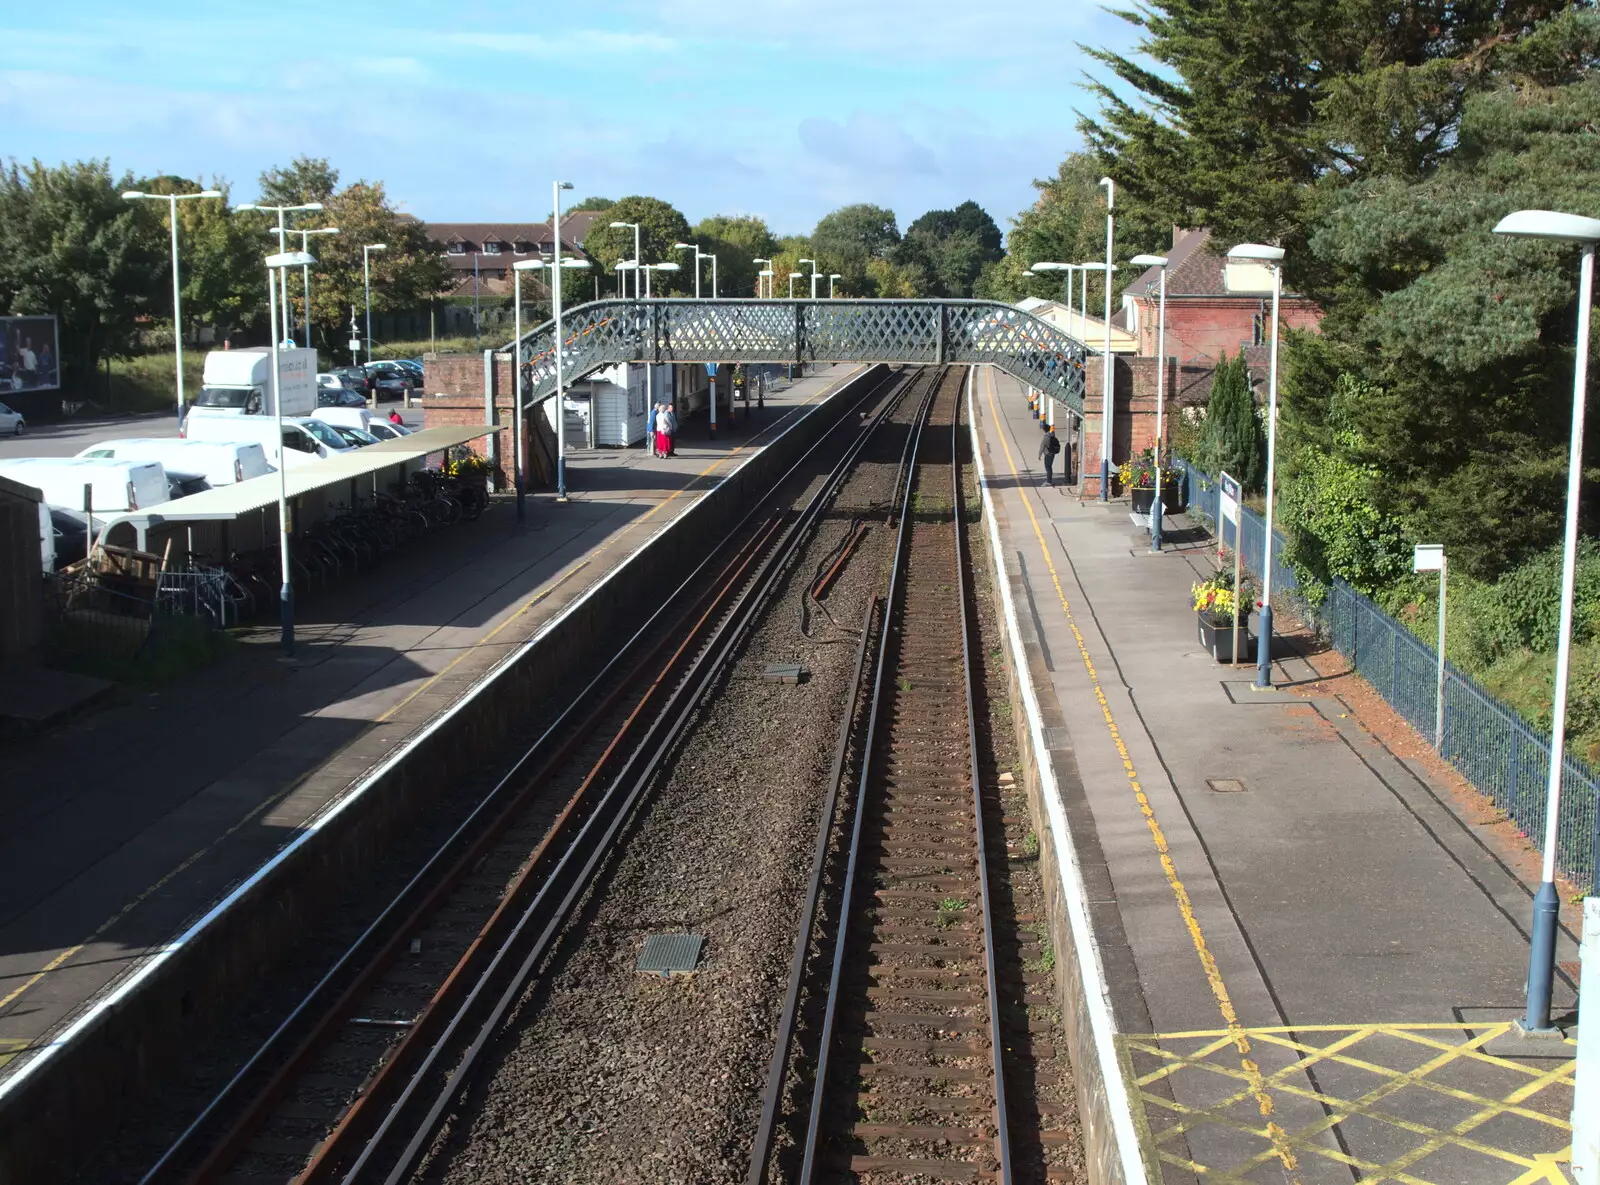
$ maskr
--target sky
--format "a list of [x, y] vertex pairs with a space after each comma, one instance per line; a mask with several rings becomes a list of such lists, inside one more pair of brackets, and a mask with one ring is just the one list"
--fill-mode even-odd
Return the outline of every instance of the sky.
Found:
[[1052, 175], [1062, 155], [1079, 146], [1075, 113], [1091, 106], [1080, 42], [1128, 51], [1135, 31], [1090, 0], [1047, 0], [1003, 9], [983, 0], [614, 0], [565, 5], [397, 0], [284, 0], [268, 5], [74, 0], [69, 5], [16, 5], [0, 21], [0, 155], [47, 162], [108, 157], [114, 171], [226, 179], [236, 202], [253, 199], [260, 171], [300, 155], [327, 157], [348, 181], [382, 181], [399, 208], [431, 221], [515, 221], [547, 218], [553, 177], [574, 182], [573, 196], [647, 194], [671, 201], [693, 222], [710, 214], [759, 214], [779, 233], [806, 233], [829, 209], [864, 200], [893, 208], [903, 228], [924, 211], [975, 199], [1003, 226], [1033, 200], [1032, 178]]

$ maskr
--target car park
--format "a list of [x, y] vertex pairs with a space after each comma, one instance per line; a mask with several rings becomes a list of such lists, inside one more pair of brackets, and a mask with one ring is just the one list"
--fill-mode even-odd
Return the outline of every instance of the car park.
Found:
[[20, 413], [15, 411], [4, 404], [0, 402], [0, 433], [18, 436], [22, 435], [26, 428], [25, 417]]
[[364, 430], [336, 424], [329, 426], [353, 447], [358, 448], [373, 444], [379, 443], [379, 438]]
[[277, 418], [260, 416], [212, 417], [191, 416], [189, 423], [189, 439], [246, 442], [260, 444], [269, 462], [278, 465], [298, 466], [350, 452], [354, 447], [329, 425], [313, 417], [285, 418], [280, 438]]
[[331, 373], [347, 388], [364, 393], [369, 393], [375, 389], [374, 377], [361, 367], [358, 366], [335, 368]]
[[379, 381], [386, 377], [397, 379], [404, 383], [408, 389], [420, 388], [422, 381], [421, 375], [412, 371], [410, 367], [398, 361], [392, 360], [383, 360], [367, 363], [364, 368]]

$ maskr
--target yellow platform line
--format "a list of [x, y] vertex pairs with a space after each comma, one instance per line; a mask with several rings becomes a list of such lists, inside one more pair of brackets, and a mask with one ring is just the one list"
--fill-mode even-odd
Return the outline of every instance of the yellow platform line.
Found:
[[[1170, 846], [1138, 776], [1075, 617], [1025, 488], [1018, 487], [1019, 498], [1030, 522], [1067, 623], [1111, 739], [1120, 758], [1131, 789], [1154, 843], [1164, 874], [1211, 991], [1237, 1051], [1260, 1115], [1267, 1121], [1265, 1131], [1275, 1154], [1292, 1181], [1299, 1164], [1281, 1125], [1274, 1119], [1275, 1106], [1257, 1063], [1251, 1058], [1252, 1049], [1226, 986], [1170, 852]], [[1006, 426], [998, 411], [992, 368], [985, 367], [986, 392], [992, 420], [1013, 478], [1021, 477], [1006, 437]]]

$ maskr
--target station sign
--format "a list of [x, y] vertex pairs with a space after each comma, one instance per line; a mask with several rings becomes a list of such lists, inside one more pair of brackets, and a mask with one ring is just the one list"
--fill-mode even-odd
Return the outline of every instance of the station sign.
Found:
[[1444, 545], [1434, 544], [1416, 544], [1414, 550], [1414, 572], [1442, 571], [1445, 565]]
[[1239, 521], [1239, 508], [1241, 497], [1241, 488], [1237, 480], [1225, 472], [1220, 475], [1220, 512], [1222, 519], [1237, 526]]

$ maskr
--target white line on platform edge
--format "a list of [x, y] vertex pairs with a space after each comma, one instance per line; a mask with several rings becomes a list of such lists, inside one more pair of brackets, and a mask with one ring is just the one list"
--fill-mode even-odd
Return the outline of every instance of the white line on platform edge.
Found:
[[1126, 1185], [1147, 1185], [1148, 1179], [1133, 1122], [1129, 1094], [1115, 1046], [1115, 1031], [1106, 976], [1094, 938], [1081, 870], [1043, 734], [1042, 719], [1030, 669], [1023, 650], [1015, 604], [1001, 558], [1003, 552], [988, 477], [983, 464], [976, 403], [973, 396], [974, 366], [967, 366], [966, 398], [972, 449], [989, 534], [991, 566], [1003, 603], [1007, 636], [1035, 752], [1043, 802], [1048, 816], [1080, 975], [1092, 968], [1095, 982], [1083, 984], [1096, 1053]]

